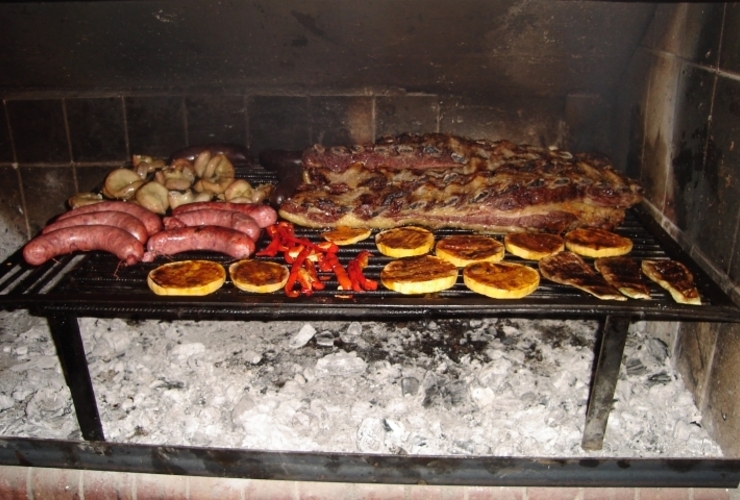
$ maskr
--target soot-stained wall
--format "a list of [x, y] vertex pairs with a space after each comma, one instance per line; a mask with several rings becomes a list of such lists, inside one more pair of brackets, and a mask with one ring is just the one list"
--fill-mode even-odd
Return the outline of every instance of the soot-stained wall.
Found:
[[[740, 156], [737, 146], [740, 142], [740, 61], [737, 54], [740, 47], [740, 7], [736, 4], [692, 4], [661, 4], [629, 66], [617, 106], [617, 137], [621, 144], [616, 147], [632, 175], [640, 179], [656, 217], [692, 255], [740, 303]], [[676, 363], [704, 416], [701, 424], [709, 428], [728, 456], [740, 456], [740, 404], [735, 391], [739, 374], [737, 355], [740, 350], [740, 329], [738, 325], [685, 323], [678, 325], [674, 353]]]
[[613, 106], [622, 75], [656, 8], [650, 4], [513, 0], [457, 2], [434, 0], [347, 2], [306, 1], [242, 2], [188, 0], [180, 2], [146, 1], [0, 3], [0, 98], [0, 164], [12, 192], [0, 204], [3, 221], [26, 238], [36, 233], [50, 217], [62, 211], [69, 195], [100, 183], [106, 170], [128, 161], [132, 153], [165, 156], [186, 145], [208, 142], [234, 142], [249, 145], [255, 155], [267, 148], [302, 149], [316, 142], [331, 144], [371, 141], [382, 135], [404, 132], [447, 132], [478, 138], [500, 139], [586, 151], [613, 152]]

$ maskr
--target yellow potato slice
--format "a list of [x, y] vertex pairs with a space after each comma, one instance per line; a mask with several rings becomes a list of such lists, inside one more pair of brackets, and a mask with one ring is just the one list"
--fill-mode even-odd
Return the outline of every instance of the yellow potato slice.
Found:
[[229, 275], [234, 285], [241, 290], [256, 293], [271, 293], [280, 290], [286, 285], [289, 275], [289, 271], [286, 266], [273, 262], [255, 259], [244, 259], [234, 263], [229, 266]]
[[378, 233], [375, 238], [376, 246], [381, 253], [387, 256], [395, 258], [399, 258], [423, 255], [429, 252], [434, 247], [434, 236], [431, 231], [423, 228], [412, 226], [389, 229]]
[[158, 295], [183, 296], [199, 296], [211, 294], [222, 287], [226, 277], [226, 272], [222, 265], [215, 262], [203, 260], [186, 260], [167, 263], [150, 271], [147, 277], [147, 284], [154, 293]]
[[438, 292], [452, 287], [457, 282], [458, 270], [456, 266], [438, 257], [429, 255], [424, 255], [394, 260], [387, 264], [380, 274], [381, 282], [386, 288], [404, 294], [424, 294]]
[[435, 249], [435, 254], [460, 268], [476, 262], [497, 262], [502, 260], [505, 252], [504, 245], [494, 238], [480, 235], [453, 235], [442, 239], [437, 242]]
[[595, 258], [617, 256], [629, 253], [632, 249], [633, 244], [630, 239], [605, 230], [594, 228], [580, 228], [568, 232], [565, 236], [565, 246], [572, 252], [583, 256]]
[[371, 229], [349, 227], [345, 226], [339, 226], [331, 230], [323, 232], [321, 235], [325, 240], [340, 246], [351, 245], [367, 239], [371, 234]]
[[558, 235], [546, 233], [520, 232], [507, 234], [504, 239], [504, 243], [507, 251], [512, 254], [521, 258], [531, 260], [540, 260], [565, 249], [564, 241], [562, 237]]
[[524, 297], [534, 292], [539, 285], [540, 276], [537, 270], [521, 264], [502, 262], [495, 263], [489, 262], [479, 262], [467, 266], [463, 271], [463, 280], [467, 287], [477, 293], [496, 299], [515, 299]]

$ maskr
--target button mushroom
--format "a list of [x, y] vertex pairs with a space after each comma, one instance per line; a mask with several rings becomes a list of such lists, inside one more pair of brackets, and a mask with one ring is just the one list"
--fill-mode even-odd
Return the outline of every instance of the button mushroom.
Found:
[[102, 190], [102, 194], [109, 198], [124, 200], [128, 200], [134, 197], [135, 193], [144, 183], [144, 182], [135, 171], [125, 168], [117, 168], [110, 172], [106, 177]]
[[169, 190], [183, 191], [189, 189], [195, 181], [195, 172], [192, 164], [187, 159], [178, 159], [171, 165], [160, 170], [155, 173], [155, 180], [166, 187]]
[[142, 206], [150, 210], [151, 211], [161, 215], [165, 214], [169, 206], [169, 201], [168, 199], [169, 193], [166, 187], [155, 181], [150, 181], [139, 188], [136, 193], [136, 201]]
[[96, 203], [103, 201], [103, 197], [100, 193], [86, 192], [80, 192], [68, 199], [68, 204], [70, 208], [74, 209], [83, 206]]
[[264, 184], [254, 187], [247, 181], [243, 179], [236, 179], [227, 187], [224, 193], [224, 197], [227, 201], [235, 203], [260, 203], [266, 199], [270, 194], [272, 190], [272, 185], [268, 184]]
[[235, 170], [232, 163], [222, 153], [211, 158], [207, 164], [201, 177], [193, 186], [196, 192], [208, 192], [217, 195], [223, 194], [227, 187], [234, 181], [235, 175]]
[[142, 180], [146, 180], [149, 175], [165, 167], [166, 165], [164, 160], [144, 155], [132, 155], [132, 165], [133, 169]]

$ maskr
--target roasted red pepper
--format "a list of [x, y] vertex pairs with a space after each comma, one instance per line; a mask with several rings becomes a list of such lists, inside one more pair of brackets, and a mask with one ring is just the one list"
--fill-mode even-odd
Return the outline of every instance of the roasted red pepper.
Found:
[[334, 253], [326, 253], [326, 259], [332, 270], [336, 276], [340, 286], [342, 290], [348, 291], [353, 289], [352, 282], [347, 272], [341, 264], [336, 254]]
[[[358, 292], [377, 289], [377, 282], [368, 279], [364, 276], [362, 271], [367, 265], [371, 253], [366, 250], [359, 253], [356, 258], [349, 262], [346, 269], [340, 262], [337, 255], [339, 248], [336, 244], [328, 241], [318, 243], [314, 243], [306, 238], [296, 237], [294, 230], [294, 226], [288, 222], [282, 221], [266, 228], [266, 232], [271, 239], [270, 243], [255, 255], [273, 257], [282, 252], [285, 262], [291, 265], [291, 270], [285, 288], [286, 295], [294, 298], [302, 294], [309, 295], [315, 290], [323, 290], [326, 284], [322, 283], [330, 278], [325, 275], [319, 276], [318, 271], [325, 273], [333, 272], [337, 278], [341, 290], [348, 291], [352, 290]], [[297, 281], [300, 285], [300, 290], [296, 286]]]
[[288, 280], [285, 286], [285, 292], [288, 297], [295, 298], [299, 296], [301, 292], [299, 290], [295, 290], [295, 284], [299, 277], [300, 272], [303, 263], [310, 252], [307, 248], [299, 253], [292, 265]]
[[365, 249], [354, 259], [348, 263], [347, 269], [355, 291], [376, 290], [378, 285], [376, 281], [366, 278], [363, 273], [363, 269], [367, 267], [371, 253]]

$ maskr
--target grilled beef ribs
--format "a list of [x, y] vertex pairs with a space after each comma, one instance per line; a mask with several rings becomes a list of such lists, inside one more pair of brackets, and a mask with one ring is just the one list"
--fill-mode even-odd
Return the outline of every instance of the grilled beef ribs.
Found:
[[641, 201], [641, 189], [637, 183], [615, 171], [607, 160], [596, 155], [572, 154], [562, 150], [512, 144], [508, 141], [476, 141], [444, 134], [429, 134], [418, 136], [406, 135], [381, 139], [375, 144], [326, 148], [316, 145], [303, 153], [303, 181], [296, 193], [280, 206], [280, 215], [297, 224], [310, 227], [327, 227], [342, 226], [384, 228], [408, 224], [420, 224], [432, 228], [452, 227], [487, 231], [506, 232], [533, 229], [560, 233], [576, 227], [595, 227], [611, 229], [623, 220], [625, 209]]

